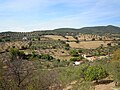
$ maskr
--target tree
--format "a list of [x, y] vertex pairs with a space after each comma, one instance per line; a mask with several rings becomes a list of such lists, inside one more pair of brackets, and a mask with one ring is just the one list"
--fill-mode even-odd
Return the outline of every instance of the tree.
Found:
[[3, 42], [2, 38], [1, 40], [0, 38], [0, 42]]
[[41, 40], [39, 36], [38, 39], [39, 42]]
[[65, 43], [65, 47], [69, 47], [71, 46], [67, 43], [66, 45]]
[[79, 43], [79, 40], [74, 41], [77, 43]]
[[118, 45], [120, 45], [120, 42], [118, 42]]
[[99, 38], [100, 42], [102, 39], [103, 38]]
[[111, 45], [111, 43], [108, 43], [107, 46], [110, 47]]
[[95, 41], [95, 38], [92, 38], [92, 41]]
[[78, 40], [78, 37], [73, 37], [77, 40]]
[[21, 52], [17, 49], [15, 48], [11, 48], [9, 52], [11, 57], [6, 59], [4, 56], [3, 57], [5, 58], [4, 63], [0, 60], [0, 90], [62, 90], [61, 84], [59, 79], [58, 78], [58, 72], [57, 72], [53, 70], [44, 70], [38, 69], [38, 67], [35, 68], [33, 65], [34, 64], [30, 61], [24, 60], [22, 56], [23, 52]]
[[107, 77], [107, 75], [108, 75], [106, 71], [103, 67], [99, 65], [97, 65], [91, 66], [93, 65], [89, 66], [83, 73], [84, 73], [84, 79], [87, 81], [91, 81], [96, 80], [97, 83], [98, 81], [99, 80], [103, 78]]
[[5, 71], [3, 67], [4, 67], [3, 63], [0, 59], [0, 90], [7, 90], [8, 87], [6, 86], [8, 85], [6, 81], [5, 80], [4, 75], [5, 77]]
[[14, 86], [16, 87], [13, 87], [17, 90], [25, 89], [28, 85], [30, 81], [32, 78], [31, 78], [33, 75], [33, 71], [34, 67], [33, 67], [32, 63], [31, 63], [28, 61], [23, 59], [23, 52], [21, 52], [17, 49], [15, 48], [11, 48], [9, 52], [10, 52], [10, 56], [11, 56], [10, 60], [8, 60], [6, 61], [7, 71], [8, 79], [13, 82], [14, 82]]
[[29, 48], [32, 46], [32, 42], [31, 40], [28, 44]]

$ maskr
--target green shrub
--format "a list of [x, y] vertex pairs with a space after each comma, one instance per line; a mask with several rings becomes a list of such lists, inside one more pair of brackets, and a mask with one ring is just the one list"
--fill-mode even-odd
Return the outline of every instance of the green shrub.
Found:
[[88, 67], [84, 72], [84, 79], [87, 81], [91, 81], [96, 80], [96, 82], [99, 80], [108, 76], [108, 74], [104, 68], [99, 65], [93, 65], [92, 67], [92, 65]]
[[79, 56], [78, 51], [74, 49], [72, 50], [70, 50], [70, 55], [72, 56], [76, 56], [74, 57]]
[[48, 54], [42, 54], [41, 57], [41, 59], [52, 60], [54, 58]]
[[120, 86], [120, 61], [115, 61], [110, 63], [110, 69], [111, 67], [110, 71], [112, 75], [115, 82], [115, 86]]
[[77, 61], [82, 59], [82, 57], [74, 57], [69, 60], [71, 61]]

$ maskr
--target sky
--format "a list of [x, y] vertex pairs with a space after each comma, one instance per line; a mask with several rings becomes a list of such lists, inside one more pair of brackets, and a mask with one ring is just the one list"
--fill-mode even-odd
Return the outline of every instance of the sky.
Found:
[[78, 28], [92, 26], [100, 26], [105, 25], [103, 26], [110, 25], [120, 26], [120, 0], [0, 0], [0, 32], [11, 31], [22, 32], [26, 32], [40, 30], [50, 30], [58, 28]]

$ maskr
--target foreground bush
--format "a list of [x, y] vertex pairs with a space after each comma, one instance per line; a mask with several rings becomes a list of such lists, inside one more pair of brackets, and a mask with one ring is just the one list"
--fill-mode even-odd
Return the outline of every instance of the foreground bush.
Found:
[[96, 80], [97, 83], [98, 81], [99, 80], [108, 76], [108, 75], [105, 69], [102, 67], [98, 65], [92, 65], [94, 66], [90, 66], [83, 72], [84, 74], [84, 79], [87, 81], [91, 81]]

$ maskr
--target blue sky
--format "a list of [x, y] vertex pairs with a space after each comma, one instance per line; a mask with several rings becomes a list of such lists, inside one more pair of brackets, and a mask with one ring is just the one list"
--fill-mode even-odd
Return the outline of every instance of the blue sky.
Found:
[[25, 32], [37, 30], [45, 30], [59, 28], [64, 28], [68, 27], [73, 28], [79, 28], [89, 26], [94, 26], [109, 25], [113, 25], [120, 26], [120, 0], [0, 0], [0, 32], [7, 31], [18, 31]]

